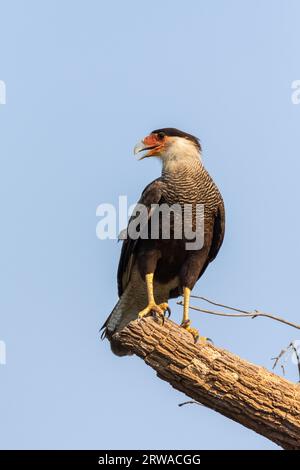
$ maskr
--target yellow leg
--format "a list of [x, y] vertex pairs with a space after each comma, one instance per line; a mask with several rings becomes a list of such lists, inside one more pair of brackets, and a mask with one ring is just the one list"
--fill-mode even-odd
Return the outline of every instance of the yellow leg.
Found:
[[189, 318], [189, 313], [190, 295], [191, 291], [188, 287], [184, 287], [183, 291], [184, 297], [184, 305], [183, 318], [181, 324], [181, 326], [191, 333], [194, 338], [195, 342], [196, 343], [199, 339], [203, 339], [205, 338], [200, 338], [198, 330], [190, 327], [191, 321]]
[[184, 288], [184, 307], [182, 323], [189, 321], [189, 310], [190, 298], [190, 294], [191, 292], [189, 288], [185, 287]]
[[154, 273], [150, 273], [146, 275], [146, 284], [147, 290], [148, 304], [146, 308], [139, 312], [138, 317], [138, 318], [142, 318], [153, 313], [157, 314], [159, 317], [164, 318], [164, 312], [167, 310], [170, 314], [170, 310], [169, 307], [167, 303], [164, 303], [157, 305], [154, 298], [154, 294], [153, 283]]

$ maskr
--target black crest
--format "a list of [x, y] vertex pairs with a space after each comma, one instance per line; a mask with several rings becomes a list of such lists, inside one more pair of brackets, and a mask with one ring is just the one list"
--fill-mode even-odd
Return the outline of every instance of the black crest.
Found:
[[201, 146], [198, 138], [190, 134], [175, 128], [161, 128], [163, 129], [159, 129], [152, 131], [152, 134], [161, 134], [172, 137], [180, 137], [185, 138], [193, 142], [198, 148], [201, 152]]

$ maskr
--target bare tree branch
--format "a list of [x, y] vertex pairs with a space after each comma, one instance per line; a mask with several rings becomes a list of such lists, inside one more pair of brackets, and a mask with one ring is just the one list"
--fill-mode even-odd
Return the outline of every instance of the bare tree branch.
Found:
[[192, 400], [217, 411], [222, 414], [266, 437], [285, 449], [300, 449], [300, 388], [298, 384], [294, 384], [283, 378], [278, 376], [262, 367], [252, 364], [225, 350], [208, 343], [195, 344], [191, 334], [168, 319], [161, 325], [149, 316], [140, 321], [136, 320], [131, 322], [122, 330], [112, 337], [124, 348], [140, 357], [157, 372], [158, 377], [168, 382], [176, 389], [186, 394]]

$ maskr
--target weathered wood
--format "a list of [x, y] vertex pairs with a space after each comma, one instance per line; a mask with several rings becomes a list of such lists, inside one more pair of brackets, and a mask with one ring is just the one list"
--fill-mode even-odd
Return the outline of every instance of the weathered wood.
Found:
[[300, 449], [300, 386], [278, 376], [264, 368], [250, 363], [227, 351], [207, 343], [194, 344], [191, 335], [170, 320], [166, 320], [163, 326], [157, 323], [153, 318], [149, 317], [139, 321], [133, 321], [114, 337], [121, 345], [140, 357], [157, 372], [158, 377], [168, 382], [175, 388], [193, 399], [266, 437], [285, 449]]

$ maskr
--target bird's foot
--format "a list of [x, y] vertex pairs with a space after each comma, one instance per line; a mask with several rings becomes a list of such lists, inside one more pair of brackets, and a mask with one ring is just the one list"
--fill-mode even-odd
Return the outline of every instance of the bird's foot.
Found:
[[164, 303], [159, 304], [159, 306], [162, 310], [164, 314], [164, 318], [166, 316], [169, 318], [171, 315], [171, 310], [168, 304], [169, 303], [164, 302]]
[[209, 340], [210, 339], [199, 335], [199, 331], [195, 328], [193, 328], [189, 325], [191, 325], [191, 320], [188, 319], [188, 320], [183, 321], [180, 326], [188, 331], [193, 336], [194, 340], [195, 343], [200, 342], [205, 342]]
[[154, 303], [149, 303], [147, 307], [141, 311], [140, 311], [138, 315], [138, 319], [142, 319], [142, 318], [147, 316], [152, 315], [157, 319], [161, 319], [162, 323], [164, 323], [166, 313], [167, 311], [169, 317], [171, 313], [171, 311], [167, 303], [156, 304], [153, 302]]

